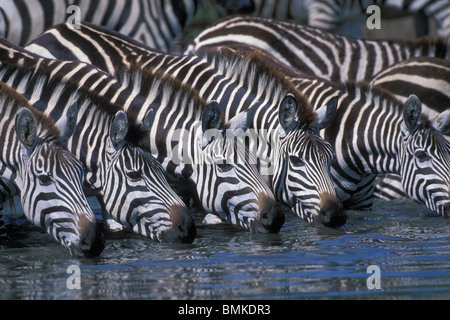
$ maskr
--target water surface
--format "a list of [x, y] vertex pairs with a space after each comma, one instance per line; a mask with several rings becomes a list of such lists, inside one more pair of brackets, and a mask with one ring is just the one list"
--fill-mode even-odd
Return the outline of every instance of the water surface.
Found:
[[[349, 220], [341, 230], [312, 228], [292, 214], [288, 215], [284, 226], [278, 234], [267, 235], [250, 233], [228, 225], [209, 226], [198, 224], [198, 236], [193, 244], [160, 244], [134, 234], [127, 234], [106, 239], [106, 247], [99, 258], [72, 259], [67, 251], [40, 230], [28, 224], [20, 215], [20, 207], [15, 214], [9, 214], [9, 227], [13, 229], [14, 242], [0, 248], [0, 299], [450, 299], [450, 219], [432, 216], [426, 208], [407, 200], [397, 200], [392, 202], [377, 201], [372, 212], [349, 211]], [[69, 289], [67, 268], [72, 265], [80, 266], [80, 289]], [[378, 266], [380, 289], [368, 288], [368, 277], [375, 275], [367, 272], [370, 265]], [[369, 286], [377, 283], [371, 277]]]

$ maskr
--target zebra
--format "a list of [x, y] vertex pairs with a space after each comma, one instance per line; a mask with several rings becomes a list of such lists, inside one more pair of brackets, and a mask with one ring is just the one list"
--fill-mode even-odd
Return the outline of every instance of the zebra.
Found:
[[[128, 114], [133, 114], [136, 118], [143, 114], [147, 114], [147, 108], [150, 104], [155, 112], [155, 125], [150, 129], [152, 143], [145, 147], [154, 152], [155, 158], [159, 160], [166, 170], [175, 179], [174, 184], [180, 185], [191, 191], [196, 191], [195, 197], [196, 203], [202, 205], [206, 212], [211, 212], [227, 216], [228, 220], [253, 232], [279, 232], [284, 222], [284, 216], [273, 198], [273, 194], [259, 175], [249, 164], [243, 163], [230, 164], [213, 162], [203, 167], [198, 155], [212, 159], [220, 157], [219, 153], [230, 154], [237, 148], [237, 152], [241, 152], [239, 146], [234, 146], [233, 139], [222, 139], [205, 136], [200, 139], [206, 143], [200, 145], [197, 141], [198, 128], [199, 120], [208, 118], [202, 114], [208, 113], [216, 119], [219, 115], [215, 107], [207, 108], [195, 92], [187, 87], [183, 88], [178, 85], [173, 85], [168, 81], [163, 81], [168, 84], [163, 87], [161, 105], [150, 100], [159, 93], [156, 86], [154, 92], [145, 96], [125, 90], [123, 86], [112, 91], [124, 91], [121, 104]], [[245, 129], [245, 113], [235, 121], [219, 122], [220, 128], [210, 128], [205, 124], [205, 133], [210, 134], [209, 129], [216, 129], [225, 134], [236, 124], [236, 129]], [[173, 131], [180, 133], [178, 137], [180, 142], [194, 141], [192, 145], [179, 143], [183, 157], [179, 157], [178, 164], [173, 158], [171, 145], [175, 143], [173, 136]], [[186, 114], [185, 118], [174, 117], [178, 121], [172, 123], [173, 119], [164, 117], [171, 116], [169, 106], [179, 108], [180, 114]], [[190, 101], [191, 110], [186, 110], [184, 105], [179, 105], [186, 101]], [[189, 158], [187, 163], [182, 162], [185, 153]], [[175, 96], [180, 97], [174, 100], [173, 104], [168, 102]], [[166, 125], [170, 119], [172, 126]], [[223, 142], [219, 151], [215, 150]], [[160, 79], [155, 79], [156, 85]], [[207, 123], [206, 119], [201, 121]], [[112, 82], [117, 82], [114, 78]]]
[[[416, 58], [412, 58], [391, 66], [373, 77], [370, 84], [378, 86], [389, 91], [402, 101], [406, 101], [408, 92], [414, 92], [420, 99], [422, 103], [423, 112], [433, 119], [440, 121], [439, 115], [445, 111], [450, 112], [450, 62], [446, 60], [429, 57], [420, 57]], [[381, 177], [376, 185], [374, 195], [379, 198], [386, 199], [393, 199], [405, 196], [401, 185], [400, 176], [390, 174]], [[446, 138], [450, 141], [450, 129], [444, 132]]]
[[362, 30], [361, 26], [365, 24], [367, 17], [367, 10], [372, 5], [378, 6], [381, 10], [382, 17], [387, 15], [407, 13], [414, 14], [416, 31], [420, 37], [428, 33], [428, 18], [432, 18], [436, 23], [438, 34], [444, 37], [450, 37], [450, 2], [447, 0], [411, 0], [407, 1], [391, 0], [358, 0], [342, 0], [338, 1], [324, 0], [291, 0], [285, 1], [263, 0], [254, 0], [255, 4], [255, 8], [252, 14], [268, 18], [274, 18], [280, 20], [299, 20], [303, 22], [307, 22], [310, 26], [323, 29], [332, 32], [336, 32], [347, 36], [362, 37]]
[[[373, 197], [373, 184], [376, 174], [393, 172], [400, 175], [403, 188], [409, 197], [425, 205], [430, 209], [447, 218], [450, 208], [450, 144], [442, 134], [448, 133], [450, 122], [450, 112], [444, 111], [437, 118], [437, 122], [422, 116], [421, 101], [414, 95], [409, 96], [404, 105], [389, 92], [377, 87], [371, 87], [365, 82], [354, 83], [350, 82], [340, 85], [317, 77], [309, 76], [281, 63], [268, 53], [264, 53], [249, 47], [250, 53], [238, 50], [234, 55], [243, 56], [245, 60], [252, 59], [264, 60], [267, 69], [274, 67], [285, 75], [317, 108], [339, 95], [338, 110], [332, 122], [322, 133], [323, 137], [335, 147], [336, 159], [332, 166], [332, 175], [339, 197], [347, 209], [366, 209], [372, 207]], [[230, 50], [230, 46], [222, 50]]]
[[[174, 40], [190, 23], [203, 4], [202, 0], [174, 0], [170, 1], [152, 0], [141, 0], [127, 1], [111, 0], [106, 2], [97, 0], [39, 0], [35, 1], [15, 0], [2, 0], [0, 7], [0, 34], [11, 42], [23, 46], [43, 32], [54, 25], [68, 21], [75, 25], [80, 21], [85, 21], [105, 26], [118, 31], [157, 49], [164, 51], [171, 50]], [[253, 0], [218, 0], [216, 6], [226, 9], [226, 14], [245, 13], [253, 10]]]
[[223, 20], [207, 28], [194, 38], [185, 51], [186, 55], [205, 48], [214, 48], [220, 46], [240, 46], [244, 47], [248, 45], [270, 52], [274, 57], [286, 64], [296, 68], [304, 73], [328, 79], [334, 82], [356, 81], [370, 81], [373, 76], [391, 65], [415, 56], [433, 56], [450, 60], [450, 42], [442, 39], [429, 40], [425, 39], [413, 41], [371, 40], [355, 39], [329, 33], [319, 29], [270, 19], [255, 17], [239, 16]]
[[[133, 93], [145, 97], [145, 102], [128, 106], [125, 110], [137, 115], [144, 114], [149, 107], [155, 111], [155, 118], [158, 124], [150, 132], [152, 152], [177, 184], [192, 189], [189, 195], [200, 208], [216, 217], [226, 216], [226, 221], [256, 233], [278, 233], [285, 221], [284, 215], [276, 203], [272, 193], [255, 168], [252, 156], [238, 138], [239, 131], [245, 132], [253, 116], [250, 109], [225, 122], [222, 113], [216, 100], [206, 104], [190, 86], [181, 84], [177, 79], [151, 70], [141, 71], [142, 67], [138, 64], [119, 77], [120, 82], [133, 89]], [[212, 217], [206, 215], [206, 221]]]
[[399, 100], [405, 101], [409, 92], [414, 92], [420, 99], [425, 112], [432, 118], [450, 108], [450, 61], [432, 57], [415, 57], [393, 65], [383, 70], [371, 79], [370, 85], [374, 86], [378, 86], [387, 90], [394, 94]]
[[69, 250], [71, 255], [81, 257], [99, 256], [104, 247], [104, 236], [97, 224], [93, 213], [82, 190], [83, 168], [82, 164], [66, 149], [65, 142], [72, 134], [77, 110], [76, 105], [70, 109], [64, 122], [65, 126], [60, 123], [55, 124], [51, 119], [31, 106], [28, 100], [4, 83], [0, 83], [0, 142], [1, 148], [0, 177], [0, 199], [2, 203], [12, 197], [20, 194], [21, 203], [26, 217], [37, 226], [44, 228], [56, 241]]
[[[261, 107], [252, 124], [252, 129], [268, 130], [275, 137], [273, 145], [268, 148], [258, 149], [258, 161], [262, 158], [270, 164], [279, 163], [279, 168], [288, 165], [289, 154], [275, 153], [281, 141], [276, 135], [278, 131], [278, 111], [282, 101], [292, 88], [299, 109], [300, 121], [307, 115], [314, 118], [306, 101], [294, 88], [277, 84], [279, 78], [261, 71], [261, 81], [254, 81], [260, 88], [253, 89], [250, 82], [232, 80], [233, 73], [220, 70], [205, 58], [197, 56], [181, 56], [164, 54], [144, 46], [129, 38], [107, 29], [83, 22], [80, 29], [74, 29], [66, 24], [57, 25], [33, 41], [26, 49], [46, 57], [80, 61], [91, 63], [115, 76], [119, 76], [124, 69], [129, 70], [132, 63], [141, 63], [141, 69], [150, 68], [160, 70], [177, 78], [184, 83], [191, 84], [205, 100], [210, 101], [214, 99], [219, 101], [220, 105], [239, 106], [239, 110], [235, 110], [231, 114], [231, 109], [225, 108], [227, 119], [251, 107], [257, 100]], [[319, 167], [305, 159], [304, 161], [314, 170], [308, 171], [309, 177], [299, 171], [287, 176], [277, 176], [281, 179], [277, 186], [283, 185], [284, 190], [292, 190], [290, 178], [302, 177], [303, 183], [297, 187], [297, 191], [309, 194], [309, 199], [304, 198], [305, 203], [303, 207], [298, 205], [299, 199], [291, 192], [284, 199], [277, 197], [284, 193], [276, 192], [273, 188], [273, 184], [269, 181], [278, 200], [282, 201], [293, 207], [297, 215], [316, 225], [340, 226], [345, 223], [345, 216], [337, 200], [327, 169]], [[307, 135], [307, 140], [313, 137], [305, 127], [297, 126], [285, 141], [286, 145], [300, 145]], [[311, 139], [323, 148], [324, 162], [331, 162], [329, 148], [323, 140]], [[316, 212], [307, 214], [307, 207], [319, 207]], [[260, 161], [259, 167], [261, 174], [268, 174], [261, 169]], [[272, 116], [264, 116], [265, 109]], [[274, 86], [267, 86], [269, 79]], [[266, 93], [268, 97], [261, 97], [262, 92]], [[320, 122], [324, 120], [326, 114], [323, 114]], [[306, 111], [303, 116], [301, 110]], [[253, 72], [255, 76], [259, 72]], [[246, 82], [250, 87], [246, 88]]]
[[[148, 141], [148, 131], [152, 124], [153, 113], [149, 112], [143, 125], [138, 123], [132, 115], [125, 113], [118, 103], [113, 103], [110, 98], [123, 92], [125, 99], [130, 95], [116, 82], [111, 82], [111, 77], [90, 66], [84, 64], [44, 59], [32, 54], [2, 39], [0, 39], [0, 80], [12, 87], [29, 99], [30, 104], [47, 114], [57, 121], [74, 100], [78, 105], [78, 120], [74, 129], [74, 134], [68, 141], [68, 148], [84, 164], [86, 193], [97, 197], [104, 208], [115, 220], [132, 231], [160, 242], [193, 242], [196, 235], [196, 227], [187, 207], [169, 186], [163, 170], [157, 161], [139, 145]], [[103, 89], [104, 96], [95, 94], [95, 87]]]

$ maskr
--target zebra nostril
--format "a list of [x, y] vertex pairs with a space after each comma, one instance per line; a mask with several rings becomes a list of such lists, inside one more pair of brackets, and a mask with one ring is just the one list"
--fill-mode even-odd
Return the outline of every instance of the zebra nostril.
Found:
[[275, 233], [279, 232], [285, 221], [285, 217], [275, 200], [266, 198], [264, 201], [263, 206], [261, 210], [259, 221], [263, 228], [260, 232], [269, 233]]
[[173, 225], [171, 229], [165, 231], [163, 237], [161, 237], [161, 242], [178, 243], [192, 243], [196, 236], [196, 228], [193, 220], [188, 210], [184, 207], [179, 206], [175, 206], [171, 208], [171, 213], [173, 221]]

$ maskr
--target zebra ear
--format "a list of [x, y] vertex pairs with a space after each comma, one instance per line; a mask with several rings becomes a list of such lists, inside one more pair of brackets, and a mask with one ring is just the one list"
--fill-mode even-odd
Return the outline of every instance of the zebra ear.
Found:
[[110, 128], [110, 139], [113, 145], [116, 150], [122, 148], [125, 143], [125, 139], [128, 129], [128, 121], [126, 113], [121, 110], [116, 113], [113, 121]]
[[292, 128], [296, 122], [295, 119], [297, 111], [297, 104], [293, 95], [289, 94], [283, 99], [283, 100], [280, 104], [278, 113], [280, 126], [284, 130], [281, 135], [284, 135], [288, 133]]
[[403, 119], [406, 126], [409, 132], [413, 132], [417, 128], [418, 124], [422, 111], [422, 106], [421, 102], [418, 98], [418, 97], [414, 95], [410, 95], [405, 103], [403, 111]]
[[73, 134], [75, 130], [78, 113], [78, 105], [75, 101], [69, 109], [66, 115], [62, 117], [57, 121], [56, 125], [60, 130], [61, 131], [60, 142], [63, 146], [67, 146], [67, 143], [70, 138]]
[[441, 132], [443, 134], [450, 134], [450, 109], [448, 109], [437, 116], [433, 121], [437, 130]]
[[144, 129], [149, 130], [151, 127], [154, 121], [154, 110], [152, 109], [150, 109], [146, 114], [143, 121]]
[[202, 130], [204, 134], [206, 130], [212, 129], [219, 129], [221, 125], [222, 119], [222, 114], [221, 109], [219, 105], [216, 101], [211, 101], [207, 106], [203, 113], [202, 120]]
[[37, 123], [35, 118], [32, 112], [26, 107], [22, 107], [16, 116], [15, 121], [15, 129], [19, 140], [22, 144], [28, 154], [31, 154], [34, 149], [37, 139]]
[[336, 113], [338, 101], [338, 96], [334, 96], [328, 103], [327, 105], [324, 105], [317, 110], [316, 111], [316, 112], [318, 116], [316, 122], [311, 126], [314, 128], [318, 130], [319, 131], [328, 127], [334, 118], [334, 117]]

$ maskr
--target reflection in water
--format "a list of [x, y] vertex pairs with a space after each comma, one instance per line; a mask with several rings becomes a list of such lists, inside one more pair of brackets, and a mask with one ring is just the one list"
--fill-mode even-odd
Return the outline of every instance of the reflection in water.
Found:
[[[198, 226], [198, 237], [193, 244], [159, 244], [134, 234], [128, 234], [108, 239], [105, 248], [100, 257], [89, 259], [74, 259], [67, 255], [66, 251], [43, 233], [30, 227], [31, 231], [18, 228], [16, 235], [18, 245], [0, 247], [0, 299], [239, 299], [360, 298], [450, 298], [450, 219], [428, 216], [426, 208], [404, 200], [392, 202], [377, 202], [374, 212], [351, 211], [346, 225], [340, 230], [312, 228], [293, 215], [287, 215], [286, 223], [279, 234], [252, 234], [228, 225]], [[368, 276], [367, 269], [368, 265], [379, 265], [381, 272], [381, 290], [368, 290], [366, 283]], [[79, 265], [81, 272], [81, 289], [68, 290], [66, 283], [70, 275], [65, 272], [71, 264]]]

